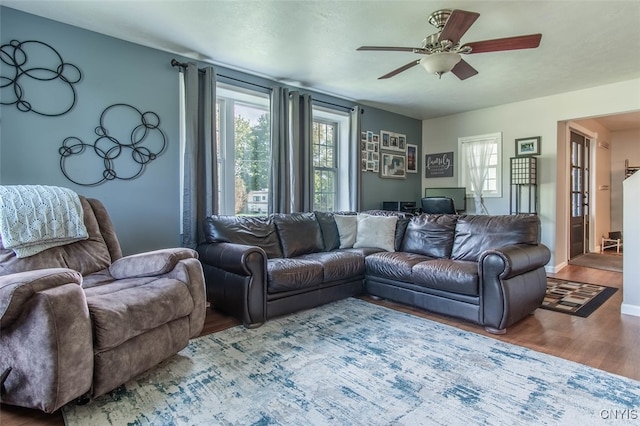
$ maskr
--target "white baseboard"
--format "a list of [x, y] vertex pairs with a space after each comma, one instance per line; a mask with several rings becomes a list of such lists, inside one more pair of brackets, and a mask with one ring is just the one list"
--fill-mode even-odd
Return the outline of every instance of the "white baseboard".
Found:
[[545, 267], [545, 271], [548, 273], [557, 273], [562, 269], [568, 265], [568, 262], [566, 261], [558, 265], [552, 266], [554, 265], [546, 265]]
[[621, 313], [627, 315], [637, 316], [640, 317], [640, 306], [636, 305], [624, 304], [624, 302], [621, 306]]

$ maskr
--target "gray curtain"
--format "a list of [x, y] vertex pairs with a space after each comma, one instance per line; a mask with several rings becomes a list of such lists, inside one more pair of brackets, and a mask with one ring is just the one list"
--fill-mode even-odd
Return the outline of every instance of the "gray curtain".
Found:
[[195, 63], [189, 63], [183, 74], [185, 90], [185, 128], [183, 194], [183, 228], [182, 243], [184, 247], [195, 248], [198, 243], [204, 240], [201, 226], [205, 217], [218, 212], [218, 202], [216, 132], [215, 106], [216, 102], [216, 73], [213, 67], [206, 67], [201, 73]]
[[272, 164], [269, 193], [269, 213], [286, 213], [311, 211], [312, 207], [313, 182], [312, 151], [312, 107], [310, 95], [303, 94], [280, 87], [273, 90], [271, 103], [272, 135], [272, 146], [271, 150]]
[[361, 207], [361, 182], [362, 178], [361, 165], [360, 138], [361, 128], [361, 109], [357, 104], [352, 110], [350, 117], [349, 146], [349, 209], [352, 211], [360, 211]]

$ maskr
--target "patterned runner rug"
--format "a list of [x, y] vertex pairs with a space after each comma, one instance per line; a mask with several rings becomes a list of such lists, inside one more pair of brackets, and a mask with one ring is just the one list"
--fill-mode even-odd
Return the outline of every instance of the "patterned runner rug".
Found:
[[615, 414], [617, 424], [625, 424], [622, 413], [636, 413], [640, 406], [640, 382], [473, 333], [356, 299], [351, 298], [268, 322], [260, 328], [250, 330], [239, 326], [192, 340], [187, 348], [169, 360], [150, 370], [117, 391], [80, 406], [71, 404], [62, 408], [66, 425], [409, 425], [523, 425], [610, 424]]
[[617, 288], [551, 278], [547, 278], [547, 291], [543, 303], [542, 308], [582, 317], [587, 317], [592, 313], [614, 294], [617, 290]]

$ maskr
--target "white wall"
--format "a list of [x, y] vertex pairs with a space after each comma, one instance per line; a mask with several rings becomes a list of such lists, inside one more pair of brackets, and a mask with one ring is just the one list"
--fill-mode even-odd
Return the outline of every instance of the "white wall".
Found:
[[[567, 197], [563, 192], [567, 189], [566, 152], [566, 135], [559, 123], [597, 116], [640, 110], [640, 78], [628, 81], [509, 104], [423, 121], [423, 150], [425, 154], [450, 151], [457, 152], [457, 137], [503, 132], [503, 197], [498, 199], [487, 199], [486, 204], [490, 214], [509, 214], [509, 158], [515, 154], [515, 138], [541, 136], [541, 154], [539, 158], [539, 214], [542, 224], [542, 242], [552, 250], [552, 257], [548, 267], [550, 271], [558, 270], [567, 263], [567, 230], [564, 222], [568, 216]], [[422, 179], [423, 186], [457, 186], [457, 172], [454, 178]]]
[[625, 159], [628, 159], [631, 166], [640, 166], [640, 128], [637, 129], [613, 132], [612, 137], [611, 178], [612, 185], [611, 198], [611, 230], [616, 231], [623, 231], [623, 237], [625, 233], [623, 228], [622, 209], [623, 202], [622, 185], [624, 178], [625, 170]]
[[[630, 315], [640, 316], [640, 265], [637, 260], [640, 259], [640, 238], [624, 238], [623, 275], [623, 300], [621, 308], [621, 313]], [[637, 220], [638, 211], [640, 211], [640, 172], [637, 172], [623, 182], [624, 210], [623, 226], [627, 235], [632, 236], [640, 235], [640, 221]]]

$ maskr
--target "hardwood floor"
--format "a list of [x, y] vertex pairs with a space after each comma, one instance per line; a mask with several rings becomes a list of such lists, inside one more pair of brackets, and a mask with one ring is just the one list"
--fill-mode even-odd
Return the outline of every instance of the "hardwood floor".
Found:
[[[640, 318], [621, 314], [622, 293], [620, 289], [588, 318], [583, 318], [546, 310], [538, 309], [534, 313], [510, 328], [505, 335], [496, 336], [485, 332], [482, 327], [455, 319], [431, 314], [386, 301], [375, 301], [366, 296], [362, 299], [386, 306], [483, 335], [584, 364], [640, 381]], [[61, 413], [45, 414], [36, 410], [0, 405], [0, 425], [5, 426], [40, 425], [51, 425], [60, 426], [64, 424]], [[622, 288], [622, 274], [620, 273], [569, 265], [558, 273], [549, 275], [558, 278]], [[202, 335], [213, 333], [240, 324], [237, 320], [209, 309]]]

